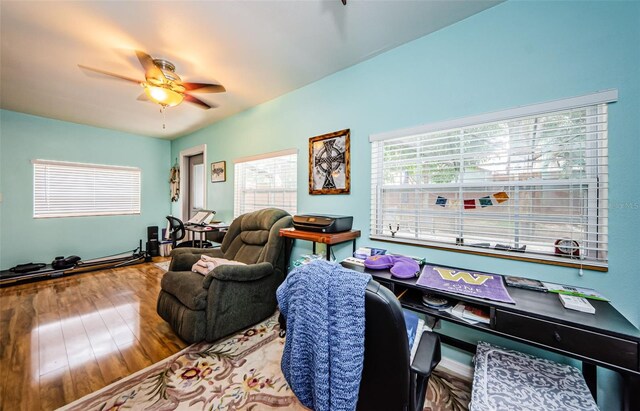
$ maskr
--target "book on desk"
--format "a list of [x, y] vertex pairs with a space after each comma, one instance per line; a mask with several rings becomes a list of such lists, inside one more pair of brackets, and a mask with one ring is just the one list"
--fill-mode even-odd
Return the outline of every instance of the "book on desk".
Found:
[[536, 291], [547, 292], [548, 290], [541, 281], [537, 280], [520, 277], [510, 276], [504, 276], [504, 279], [507, 286], [512, 287], [527, 289]]
[[595, 309], [584, 297], [580, 297], [571, 295], [562, 294], [557, 294], [564, 308], [592, 314], [595, 314]]
[[490, 324], [490, 313], [485, 309], [467, 303], [459, 302], [451, 309], [450, 313], [456, 317], [473, 324], [477, 323]]
[[189, 225], [194, 225], [203, 226], [207, 225], [212, 222], [214, 216], [215, 216], [216, 212], [214, 211], [200, 210], [191, 218], [184, 224]]
[[403, 309], [410, 351], [410, 362], [412, 362], [416, 352], [421, 339], [422, 335], [425, 330], [425, 324], [423, 320], [415, 313], [409, 310]]

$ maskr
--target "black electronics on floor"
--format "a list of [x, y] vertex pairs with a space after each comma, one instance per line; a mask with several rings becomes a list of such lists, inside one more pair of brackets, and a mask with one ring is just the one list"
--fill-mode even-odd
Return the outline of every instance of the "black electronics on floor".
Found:
[[148, 240], [146, 244], [147, 253], [152, 257], [159, 256], [159, 247], [158, 230], [158, 226], [149, 226], [147, 228]]
[[142, 251], [142, 240], [140, 240], [140, 245], [133, 250], [104, 257], [100, 257], [88, 260], [82, 260], [80, 257], [72, 255], [67, 257], [61, 256], [55, 257], [51, 264], [35, 263], [20, 264], [8, 270], [4, 270], [0, 271], [0, 287], [7, 286], [20, 283], [40, 280], [104, 269], [121, 267], [144, 262], [149, 257], [147, 253]]
[[47, 266], [43, 263], [26, 263], [24, 264], [19, 264], [14, 267], [10, 268], [9, 271], [17, 274], [26, 273], [39, 270]]
[[148, 228], [147, 226], [148, 241], [155, 240], [157, 241], [158, 239], [158, 226], [149, 226]]
[[64, 256], [58, 256], [52, 261], [51, 265], [54, 270], [60, 270], [72, 268], [76, 266], [76, 265], [81, 259], [80, 257], [73, 255], [65, 258]]

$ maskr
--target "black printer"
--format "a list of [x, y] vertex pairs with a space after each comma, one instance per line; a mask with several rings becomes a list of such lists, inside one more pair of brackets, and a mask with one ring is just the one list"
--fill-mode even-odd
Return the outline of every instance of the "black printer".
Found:
[[306, 214], [302, 215], [297, 215], [293, 216], [293, 225], [296, 230], [329, 233], [348, 231], [352, 229], [353, 217], [351, 216], [328, 215], [312, 214]]

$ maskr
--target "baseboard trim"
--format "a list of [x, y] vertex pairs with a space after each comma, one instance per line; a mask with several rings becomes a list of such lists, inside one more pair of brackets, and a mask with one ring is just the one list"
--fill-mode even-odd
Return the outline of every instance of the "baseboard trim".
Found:
[[473, 379], [473, 373], [474, 369], [470, 366], [453, 360], [448, 358], [442, 358], [438, 366], [442, 368], [452, 372], [464, 378]]

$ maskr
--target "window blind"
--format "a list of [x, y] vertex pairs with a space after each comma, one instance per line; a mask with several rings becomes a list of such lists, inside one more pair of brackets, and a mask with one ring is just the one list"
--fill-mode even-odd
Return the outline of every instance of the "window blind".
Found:
[[293, 215], [297, 212], [297, 150], [288, 150], [279, 152], [266, 154], [259, 156], [234, 160], [234, 218], [242, 214], [269, 207], [281, 208]]
[[608, 185], [607, 104], [593, 104], [588, 106], [559, 110], [435, 131], [421, 132], [372, 140], [372, 171], [371, 238], [462, 250], [480, 251], [500, 255], [522, 255], [533, 259], [565, 262], [569, 259], [596, 266], [607, 266]]
[[141, 171], [137, 168], [41, 160], [33, 160], [34, 180], [34, 218], [136, 214], [140, 214]]

